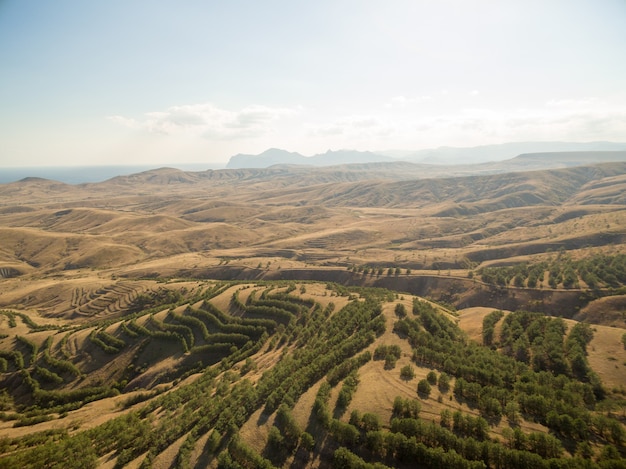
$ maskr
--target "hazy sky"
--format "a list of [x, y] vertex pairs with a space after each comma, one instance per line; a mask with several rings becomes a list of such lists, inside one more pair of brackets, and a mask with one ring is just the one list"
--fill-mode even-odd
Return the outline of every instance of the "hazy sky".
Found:
[[331, 149], [351, 148], [360, 150], [417, 149], [441, 146], [469, 146], [527, 140], [626, 141], [626, 0], [402, 0], [166, 1], [0, 0], [0, 166], [224, 162], [235, 153], [258, 153], [272, 146], [309, 155]]

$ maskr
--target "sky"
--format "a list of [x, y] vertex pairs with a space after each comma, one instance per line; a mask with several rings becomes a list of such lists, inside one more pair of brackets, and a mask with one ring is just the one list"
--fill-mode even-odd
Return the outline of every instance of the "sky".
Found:
[[237, 153], [256, 154], [273, 147], [310, 155], [331, 150], [415, 150], [445, 146], [467, 147], [516, 141], [626, 141], [626, 0], [268, 0], [264, 1], [128, 0], [87, 1], [77, 0], [0, 0], [0, 167], [39, 166], [200, 163], [215, 168]]

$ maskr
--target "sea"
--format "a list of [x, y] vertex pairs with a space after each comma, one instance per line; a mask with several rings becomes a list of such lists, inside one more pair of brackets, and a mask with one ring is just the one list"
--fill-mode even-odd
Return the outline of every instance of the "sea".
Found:
[[0, 167], [0, 184], [10, 183], [31, 177], [42, 178], [70, 184], [95, 183], [104, 181], [117, 176], [129, 175], [146, 171], [153, 169], [166, 167], [179, 169], [185, 171], [204, 171], [210, 169], [219, 169], [224, 168], [213, 165], [193, 164], [178, 164], [174, 165], [134, 165], [100, 166], [52, 166], [46, 167], [42, 166], [24, 167]]

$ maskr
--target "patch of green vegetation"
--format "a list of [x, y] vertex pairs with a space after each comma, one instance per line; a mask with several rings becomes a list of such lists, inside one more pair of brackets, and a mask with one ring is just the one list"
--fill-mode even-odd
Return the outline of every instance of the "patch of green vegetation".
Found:
[[23, 313], [11, 311], [4, 310], [0, 310], [0, 314], [7, 316], [9, 323], [9, 327], [13, 328], [17, 326], [15, 318], [20, 317], [26, 326], [31, 330], [35, 332], [40, 331], [58, 330], [60, 327], [53, 325], [40, 325], [36, 323], [31, 319], [29, 315]]
[[355, 369], [345, 378], [337, 399], [337, 408], [342, 414], [350, 403], [359, 383], [358, 373]]
[[38, 345], [34, 342], [25, 337], [16, 335], [16, 342], [24, 345], [30, 352], [30, 361], [31, 365], [34, 364], [38, 353], [39, 349]]
[[401, 348], [397, 345], [380, 345], [375, 349], [374, 356], [374, 360], [385, 360], [385, 369], [389, 370], [395, 368], [396, 362], [400, 358], [401, 354]]
[[402, 379], [408, 381], [414, 378], [415, 377], [415, 373], [414, 368], [410, 365], [406, 365], [400, 370], [400, 375]]
[[490, 313], [483, 318], [483, 326], [482, 331], [483, 345], [488, 346], [493, 345], [495, 329], [495, 326], [505, 314], [501, 311], [494, 311]]
[[89, 336], [90, 341], [100, 348], [105, 352], [111, 354], [116, 354], [120, 352], [122, 348], [126, 345], [124, 341], [115, 337], [103, 330], [98, 330], [92, 332]]
[[508, 286], [536, 288], [541, 286], [547, 272], [547, 284], [552, 288], [580, 288], [582, 280], [590, 289], [605, 288], [618, 288], [626, 286], [626, 254], [609, 255], [603, 254], [598, 254], [579, 260], [573, 260], [570, 255], [561, 250], [553, 260], [536, 263], [521, 263], [507, 267], [486, 267], [477, 270], [483, 282], [504, 287]]

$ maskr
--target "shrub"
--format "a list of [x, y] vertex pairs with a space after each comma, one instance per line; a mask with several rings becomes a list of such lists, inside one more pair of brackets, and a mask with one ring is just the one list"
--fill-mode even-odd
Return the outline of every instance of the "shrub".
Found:
[[59, 375], [43, 367], [35, 366], [35, 371], [42, 381], [43, 381], [55, 384], [60, 384], [64, 381]]
[[490, 347], [493, 343], [495, 328], [495, 326], [504, 314], [502, 311], [496, 310], [489, 314], [484, 317], [483, 322], [483, 328], [482, 332], [483, 340], [483, 344]]
[[30, 357], [30, 362], [32, 365], [35, 361], [38, 353], [38, 345], [33, 342], [25, 337], [17, 335], [16, 336], [16, 340], [21, 343], [25, 345], [30, 351], [31, 352]]

